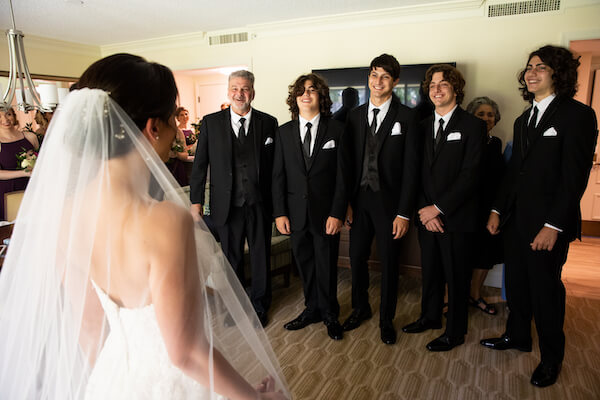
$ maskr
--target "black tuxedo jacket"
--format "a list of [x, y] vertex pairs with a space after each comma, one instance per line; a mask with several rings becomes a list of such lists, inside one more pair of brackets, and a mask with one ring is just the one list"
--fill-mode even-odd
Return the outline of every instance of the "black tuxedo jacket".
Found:
[[[398, 215], [412, 217], [418, 180], [419, 155], [418, 150], [418, 139], [414, 121], [414, 115], [411, 109], [401, 104], [398, 98], [393, 94], [389, 109], [378, 131], [378, 166], [380, 189], [384, 199], [385, 213], [392, 217]], [[350, 111], [346, 123], [344, 135], [342, 139], [342, 166], [346, 184], [347, 194], [351, 204], [355, 202], [359, 191], [362, 174], [366, 139], [369, 134], [367, 126], [368, 102]], [[394, 130], [399, 127], [400, 131]]]
[[[210, 164], [210, 203], [211, 217], [216, 225], [224, 225], [227, 220], [231, 204], [233, 180], [233, 143], [230, 110], [229, 108], [203, 117], [200, 129], [190, 185], [191, 195], [191, 203], [196, 204], [205, 204], [205, 186], [208, 168]], [[256, 160], [255, 168], [257, 168], [262, 204], [267, 215], [272, 215], [271, 194], [271, 175], [273, 159], [275, 134], [278, 126], [276, 118], [253, 108], [248, 132], [253, 131]]]
[[459, 106], [455, 110], [445, 129], [437, 150], [434, 152], [433, 129], [434, 124], [433, 115], [420, 122], [420, 132], [422, 157], [421, 178], [421, 188], [418, 198], [418, 209], [434, 204], [442, 211], [441, 219], [446, 232], [474, 232], [478, 230], [478, 212], [481, 169], [480, 164], [485, 142], [487, 136], [485, 123], [480, 119], [466, 112]]
[[347, 203], [344, 192], [340, 161], [338, 157], [338, 151], [343, 130], [343, 124], [335, 120], [321, 116], [315, 140], [312, 156], [308, 168], [305, 165], [300, 136], [299, 120], [292, 120], [279, 127], [276, 137], [276, 143], [272, 178], [273, 182], [273, 210], [274, 217], [289, 216], [292, 231], [303, 229], [310, 221], [313, 229], [325, 235], [325, 226], [327, 218], [331, 216], [343, 220], [345, 216]]
[[514, 122], [513, 154], [493, 208], [500, 212], [502, 225], [511, 218], [515, 218], [517, 229], [532, 241], [542, 227], [547, 223], [561, 229], [566, 240], [571, 241], [581, 236], [581, 221], [580, 200], [586, 187], [593, 159], [594, 150], [598, 132], [595, 113], [591, 108], [571, 98], [556, 97], [547, 108], [536, 128], [534, 138], [529, 146], [525, 146], [530, 107]]

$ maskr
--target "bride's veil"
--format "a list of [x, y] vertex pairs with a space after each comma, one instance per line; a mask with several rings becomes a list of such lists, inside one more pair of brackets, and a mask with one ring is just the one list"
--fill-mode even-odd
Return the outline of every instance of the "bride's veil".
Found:
[[[75, 399], [84, 397], [89, 378], [111, 328], [92, 281], [93, 271], [97, 271], [121, 293], [128, 280], [115, 281], [118, 259], [134, 265], [138, 262], [134, 255], [144, 256], [144, 242], [163, 227], [143, 224], [144, 217], [160, 202], [168, 200], [184, 210], [189, 210], [189, 197], [177, 184], [146, 138], [131, 119], [105, 90], [87, 89], [73, 90], [54, 116], [23, 199], [0, 278], [0, 399]], [[215, 350], [219, 351], [246, 380], [254, 385], [267, 376], [274, 377], [277, 390], [288, 391], [281, 369], [248, 299], [222, 252], [203, 222], [194, 224], [193, 237], [198, 268], [197, 281], [199, 314], [190, 316], [190, 324], [197, 324], [194, 318], [202, 318], [197, 337], [208, 342], [208, 384], [211, 398], [215, 397], [213, 367]], [[113, 299], [115, 308], [133, 309], [151, 307], [152, 301], [147, 292], [133, 307], [131, 298]], [[117, 184], [130, 190], [136, 196], [108, 204], [107, 199], [119, 195], [112, 192]], [[138, 225], [147, 229], [138, 237], [127, 236]], [[172, 246], [183, 250], [183, 243], [172, 242]], [[110, 297], [113, 289], [105, 284], [105, 289]], [[157, 349], [146, 349], [150, 354]]]

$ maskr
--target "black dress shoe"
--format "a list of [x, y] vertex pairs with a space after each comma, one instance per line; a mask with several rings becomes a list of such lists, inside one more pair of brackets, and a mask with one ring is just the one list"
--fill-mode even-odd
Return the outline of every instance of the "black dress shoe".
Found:
[[305, 310], [295, 319], [284, 324], [284, 328], [292, 331], [301, 329], [311, 324], [322, 321], [321, 316], [317, 313], [310, 313]]
[[397, 343], [396, 342], [396, 332], [392, 324], [390, 323], [385, 323], [387, 324], [383, 324], [380, 326], [381, 332], [381, 338], [382, 342], [389, 345]]
[[324, 324], [327, 328], [327, 332], [330, 338], [334, 340], [341, 340], [343, 337], [343, 329], [341, 325], [339, 323], [337, 319], [326, 319], [324, 320]]
[[459, 345], [463, 344], [465, 340], [464, 341], [464, 336], [458, 337], [450, 337], [446, 333], [427, 344], [427, 349], [433, 352], [437, 352], [448, 351]]
[[534, 385], [538, 387], [546, 387], [551, 385], [555, 383], [558, 377], [559, 373], [561, 369], [561, 364], [553, 364], [545, 363], [541, 362], [537, 367], [533, 373], [530, 382]]
[[420, 318], [414, 322], [403, 327], [402, 331], [406, 333], [420, 333], [430, 329], [440, 329], [442, 326], [441, 322], [436, 322], [428, 320], [424, 318]]
[[259, 311], [258, 313], [257, 311], [257, 315], [261, 325], [264, 329], [268, 323], [268, 317], [266, 312]]
[[525, 344], [515, 343], [510, 337], [506, 335], [502, 335], [501, 337], [495, 338], [481, 339], [480, 344], [488, 348], [499, 350], [516, 349], [523, 352], [531, 352], [532, 348], [531, 344]]
[[355, 309], [345, 322], [344, 322], [342, 326], [344, 331], [349, 331], [357, 328], [361, 323], [363, 321], [371, 318], [372, 314], [370, 309], [363, 311], [359, 309]]

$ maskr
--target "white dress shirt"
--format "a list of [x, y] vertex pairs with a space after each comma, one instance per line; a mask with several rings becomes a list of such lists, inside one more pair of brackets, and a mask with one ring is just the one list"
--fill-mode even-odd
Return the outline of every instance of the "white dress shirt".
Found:
[[241, 127], [240, 118], [245, 118], [244, 127], [245, 134], [247, 135], [251, 117], [252, 111], [252, 107], [246, 115], [241, 116], [234, 112], [230, 106], [231, 124], [232, 128], [235, 135], [239, 138], [239, 131]]
[[433, 132], [434, 138], [435, 139], [440, 125], [439, 120], [442, 119], [444, 120], [444, 130], [446, 130], [448, 126], [448, 124], [454, 112], [458, 106], [457, 104], [454, 108], [443, 116], [442, 116], [436, 112], [434, 112], [434, 128]]
[[320, 114], [317, 114], [313, 119], [307, 120], [300, 115], [299, 114], [299, 119], [300, 135], [301, 143], [303, 143], [306, 135], [307, 129], [306, 125], [309, 121], [312, 124], [311, 129], [310, 153], [312, 156], [315, 143], [316, 136], [320, 119]]
[[373, 116], [373, 109], [377, 108], [380, 110], [377, 116], [377, 128], [376, 132], [378, 132], [387, 113], [389, 109], [391, 102], [392, 98], [390, 95], [390, 98], [380, 106], [376, 106], [369, 100], [368, 110], [367, 115], [367, 121], [369, 126], [373, 125], [372, 124]]
[[539, 102], [538, 102], [534, 100], [532, 106], [529, 117], [528, 118], [528, 126], [533, 114], [535, 107], [539, 108], [538, 109], [537, 119], [535, 123], [536, 128], [538, 124], [549, 105], [554, 99], [556, 96], [555, 94], [551, 94]]

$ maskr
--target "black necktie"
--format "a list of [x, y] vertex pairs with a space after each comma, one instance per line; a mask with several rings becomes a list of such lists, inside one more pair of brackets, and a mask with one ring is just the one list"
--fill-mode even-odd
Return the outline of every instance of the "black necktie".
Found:
[[443, 135], [444, 127], [444, 120], [445, 119], [441, 118], [439, 120], [439, 126], [436, 135], [434, 139], [434, 153], [436, 149], [437, 151], [437, 147], [438, 147]]
[[375, 136], [377, 132], [377, 116], [380, 110], [381, 109], [375, 108], [371, 111], [373, 111], [373, 118], [370, 131], [373, 136]]
[[527, 128], [526, 139], [525, 150], [526, 152], [528, 148], [531, 144], [535, 136], [535, 129], [537, 121], [538, 111], [537, 105], [533, 107], [533, 113], [529, 121]]
[[243, 145], [245, 140], [245, 135], [246, 137], [244, 125], [246, 119], [244, 118], [240, 118], [239, 123], [240, 121], [240, 128], [238, 132], [238, 138], [241, 144]]
[[309, 122], [307, 122], [306, 125], [307, 130], [306, 131], [304, 138], [303, 144], [302, 145], [304, 154], [306, 158], [310, 158], [310, 152], [311, 134], [311, 130], [312, 124]]

